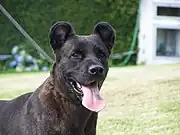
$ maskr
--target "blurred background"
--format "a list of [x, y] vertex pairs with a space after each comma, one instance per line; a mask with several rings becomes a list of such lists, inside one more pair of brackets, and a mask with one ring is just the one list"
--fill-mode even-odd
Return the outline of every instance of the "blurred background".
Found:
[[[97, 22], [102, 21], [106, 21], [110, 23], [117, 31], [117, 35], [116, 46], [113, 53], [121, 53], [129, 51], [133, 36], [137, 15], [138, 10], [139, 0], [96, 0], [92, 1], [84, 0], [52, 0], [31, 0], [27, 1], [21, 0], [17, 0], [9, 1], [5, 0], [0, 2], [2, 5], [21, 26], [37, 43], [52, 59], [53, 57], [52, 51], [49, 44], [48, 34], [49, 30], [53, 23], [59, 20], [63, 20], [71, 22], [75, 28], [78, 34], [91, 34], [94, 26]], [[47, 62], [40, 57], [40, 54], [31, 44], [15, 27], [7, 17], [2, 13], [0, 13], [0, 27], [1, 33], [0, 40], [0, 55], [15, 53], [15, 57], [10, 58], [6, 64], [8, 68], [14, 67], [18, 67], [18, 71], [21, 68], [27, 67], [28, 63], [27, 61], [31, 61], [31, 55], [34, 59], [39, 60], [37, 63], [39, 65], [34, 65], [34, 67], [30, 67], [25, 70], [30, 70], [30, 68], [37, 69], [37, 67], [47, 69], [51, 64]], [[119, 56], [120, 58], [111, 59], [110, 65], [120, 65], [124, 58], [129, 53], [125, 53], [123, 56]], [[132, 52], [133, 56], [126, 64], [136, 64], [136, 54]], [[25, 61], [26, 64], [18, 66], [18, 61], [24, 61], [22, 55], [29, 55]], [[21, 55], [19, 59], [18, 55]]]

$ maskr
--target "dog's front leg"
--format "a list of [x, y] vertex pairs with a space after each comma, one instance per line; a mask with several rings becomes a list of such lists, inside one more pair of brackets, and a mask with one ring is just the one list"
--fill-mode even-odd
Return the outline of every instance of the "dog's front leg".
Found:
[[94, 111], [87, 122], [85, 129], [85, 135], [96, 135], [96, 129], [98, 114], [95, 112]]

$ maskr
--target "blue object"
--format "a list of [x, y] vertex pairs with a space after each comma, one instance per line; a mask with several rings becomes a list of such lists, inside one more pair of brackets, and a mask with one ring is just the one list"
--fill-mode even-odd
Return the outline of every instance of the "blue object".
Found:
[[33, 57], [29, 55], [26, 57], [26, 61], [29, 62], [33, 62]]
[[21, 63], [23, 60], [23, 56], [19, 55], [15, 55], [15, 59], [17, 63]]
[[43, 71], [48, 71], [48, 67], [46, 66], [44, 66], [40, 69]]
[[17, 62], [15, 61], [11, 61], [9, 64], [10, 69], [11, 68], [14, 68], [17, 64]]

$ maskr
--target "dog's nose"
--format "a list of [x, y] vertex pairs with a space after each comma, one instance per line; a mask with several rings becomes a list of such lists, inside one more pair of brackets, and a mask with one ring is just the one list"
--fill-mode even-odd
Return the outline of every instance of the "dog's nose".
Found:
[[92, 75], [102, 75], [104, 71], [104, 68], [102, 66], [98, 65], [91, 65], [89, 68], [89, 73]]

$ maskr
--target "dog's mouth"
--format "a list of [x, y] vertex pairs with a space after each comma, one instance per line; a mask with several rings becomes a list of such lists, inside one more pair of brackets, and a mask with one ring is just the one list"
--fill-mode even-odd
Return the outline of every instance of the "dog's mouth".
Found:
[[80, 83], [74, 79], [72, 78], [68, 78], [69, 83], [72, 87], [75, 92], [76, 92], [81, 96], [83, 96], [83, 93], [81, 89], [82, 87]]
[[88, 83], [84, 84], [81, 83], [77, 81], [73, 78], [68, 78], [68, 81], [71, 86], [76, 93], [76, 95], [80, 96], [82, 101], [82, 105], [88, 109], [95, 112], [99, 112], [100, 111], [104, 108], [105, 104], [103, 99], [100, 94], [100, 91], [98, 86], [98, 82], [96, 81], [89, 81]]

